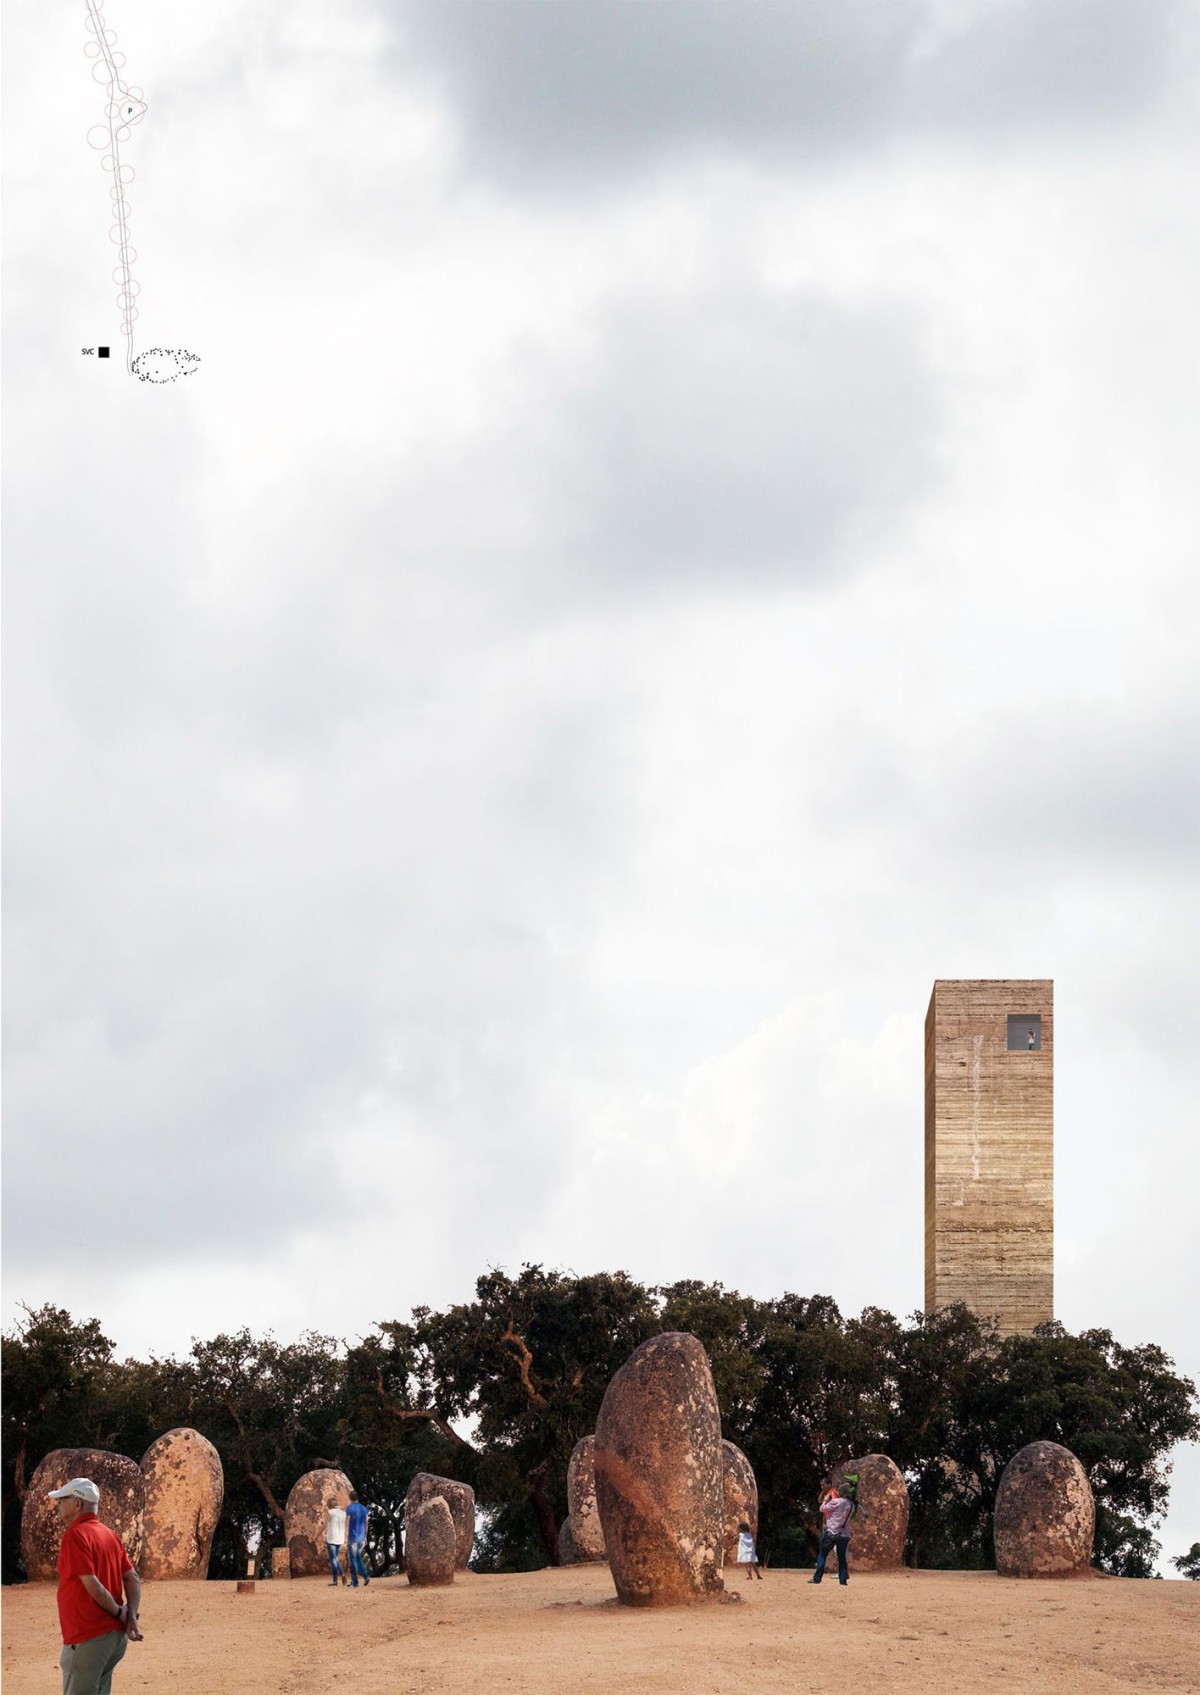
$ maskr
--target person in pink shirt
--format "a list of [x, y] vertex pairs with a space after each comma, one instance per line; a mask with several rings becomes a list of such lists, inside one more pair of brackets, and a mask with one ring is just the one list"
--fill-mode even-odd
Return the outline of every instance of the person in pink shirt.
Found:
[[849, 1582], [847, 1553], [850, 1536], [849, 1523], [853, 1510], [853, 1503], [839, 1494], [831, 1479], [826, 1477], [822, 1482], [823, 1493], [820, 1502], [820, 1510], [823, 1520], [823, 1527], [818, 1547], [818, 1556], [812, 1583], [821, 1584], [828, 1555], [831, 1549], [836, 1549], [838, 1564], [838, 1582], [844, 1586]]

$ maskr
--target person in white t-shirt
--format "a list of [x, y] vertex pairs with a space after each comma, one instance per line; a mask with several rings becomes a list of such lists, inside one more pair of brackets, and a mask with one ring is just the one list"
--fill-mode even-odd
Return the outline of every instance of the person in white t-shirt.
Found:
[[326, 1543], [331, 1572], [331, 1581], [335, 1587], [340, 1580], [344, 1585], [347, 1581], [341, 1567], [341, 1554], [346, 1535], [346, 1512], [338, 1503], [336, 1497], [330, 1497], [327, 1502], [328, 1512], [326, 1534]]

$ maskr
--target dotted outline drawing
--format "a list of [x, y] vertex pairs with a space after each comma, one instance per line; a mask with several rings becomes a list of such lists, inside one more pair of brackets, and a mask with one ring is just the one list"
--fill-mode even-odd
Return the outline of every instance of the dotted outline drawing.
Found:
[[127, 83], [121, 75], [126, 56], [118, 50], [116, 33], [108, 25], [103, 13], [104, 0], [86, 0], [88, 11], [86, 26], [91, 35], [83, 51], [92, 62], [92, 78], [106, 89], [105, 122], [90, 127], [87, 137], [90, 147], [102, 153], [101, 165], [112, 177], [110, 197], [114, 221], [108, 234], [117, 251], [117, 263], [111, 275], [117, 286], [117, 305], [121, 315], [121, 333], [126, 343], [126, 370], [143, 382], [166, 383], [194, 373], [200, 363], [199, 357], [184, 350], [151, 348], [135, 357], [133, 349], [134, 326], [138, 317], [137, 300], [141, 288], [131, 271], [138, 254], [131, 244], [129, 227], [130, 207], [124, 191], [134, 178], [133, 167], [122, 159], [121, 147], [129, 141], [132, 129], [145, 118], [148, 108], [141, 88]]

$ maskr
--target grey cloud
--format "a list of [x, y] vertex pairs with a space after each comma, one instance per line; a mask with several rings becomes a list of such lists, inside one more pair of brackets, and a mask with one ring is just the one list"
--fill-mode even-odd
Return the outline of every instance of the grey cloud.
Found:
[[543, 468], [555, 572], [582, 575], [588, 586], [647, 592], [670, 587], [811, 585], [853, 569], [861, 547], [929, 490], [938, 470], [940, 396], [913, 319], [884, 305], [844, 306], [808, 293], [782, 297], [748, 293], [734, 297], [705, 297], [612, 310], [599, 326], [592, 358], [551, 410]]
[[[468, 1239], [510, 1192], [536, 1208], [565, 1152], [534, 1085], [552, 1064], [560, 1024], [579, 994], [578, 968], [555, 941], [586, 922], [590, 885], [621, 846], [626, 809], [620, 702], [578, 690], [555, 654], [527, 650], [510, 632], [492, 646], [464, 642], [451, 601], [420, 634], [424, 665], [381, 578], [387, 549], [362, 572], [329, 565], [327, 525], [279, 537], [290, 569], [223, 610], [183, 592], [197, 560], [162, 532], [179, 494], [179, 469], [149, 449], [101, 472], [81, 463], [72, 500], [53, 502], [35, 473], [12, 498], [8, 516], [32, 568], [10, 587], [10, 613], [38, 638], [13, 657], [22, 712], [8, 735], [10, 770], [22, 779], [8, 806], [5, 859], [8, 996], [5, 1207], [10, 1263], [24, 1277], [52, 1264], [88, 1264], [87, 1238], [64, 1240], [45, 1223], [65, 1175], [84, 1175], [102, 1217], [130, 1217], [122, 1251], [131, 1267], [180, 1258], [264, 1256], [354, 1215], [362, 1197], [332, 1157], [369, 1102], [402, 1161], [407, 1137], [430, 1144], [461, 1198], [450, 1227]], [[87, 532], [79, 514], [128, 496], [139, 522]], [[265, 566], [258, 546], [246, 549], [247, 572]], [[354, 667], [336, 656], [354, 643]]]
[[1192, 102], [1200, 45], [1200, 16], [1188, 0], [1153, 0], [1132, 6], [1127, 0], [1057, 0], [1051, 7], [1034, 0], [1000, 0], [971, 8], [949, 6], [927, 49], [918, 55], [909, 79], [907, 116], [920, 125], [922, 112], [936, 125], [981, 136], [1059, 128], [1101, 128], [1133, 119], [1176, 97]]
[[1051, 713], [1000, 707], [982, 724], [976, 707], [965, 705], [959, 722], [932, 722], [921, 762], [914, 761], [910, 739], [915, 723], [851, 735], [849, 756], [824, 775], [821, 788], [798, 799], [824, 827], [853, 835], [881, 831], [927, 865], [934, 856], [994, 875], [998, 864], [1037, 878], [1068, 871], [1073, 876], [1190, 877], [1200, 842], [1200, 738], [1191, 712], [1182, 702], [1177, 709], [1160, 705], [1119, 715], [1106, 705]]
[[[66, 1174], [83, 1175], [104, 1216], [133, 1212], [123, 1250], [131, 1265], [178, 1255], [259, 1254], [353, 1214], [356, 1195], [334, 1172], [332, 1155], [368, 1097], [396, 1135], [436, 1126], [437, 1151], [469, 1200], [476, 1184], [513, 1182], [535, 1196], [553, 1168], [527, 1081], [552, 994], [569, 1005], [574, 986], [528, 914], [518, 832], [474, 831], [475, 852], [455, 854], [454, 828], [404, 826], [387, 799], [372, 820], [382, 840], [373, 854], [322, 818], [308, 782], [283, 827], [237, 840], [247, 820], [230, 808], [208, 834], [191, 868], [156, 855], [153, 807], [142, 811], [125, 865], [87, 826], [76, 826], [77, 844], [92, 863], [75, 896], [59, 882], [34, 903], [21, 888], [8, 899], [8, 969], [38, 994], [37, 1018], [13, 1018], [8, 1039], [6, 1210], [10, 1262], [27, 1268], [91, 1254], [88, 1242], [65, 1243], [44, 1231], [48, 1208]], [[509, 1159], [498, 1130], [521, 1124], [522, 1151]], [[420, 869], [404, 862], [404, 835], [419, 837]], [[487, 893], [506, 879], [516, 888], [491, 912]], [[12, 851], [19, 862], [31, 850], [26, 831], [14, 827]]]
[[476, 5], [447, 6], [418, 0], [402, 14], [402, 49], [444, 76], [480, 147], [541, 171], [618, 162], [699, 140], [753, 138], [798, 131], [818, 136], [837, 131], [848, 119], [855, 132], [878, 130], [894, 91], [894, 67], [913, 31], [920, 11], [910, 0], [846, 8], [829, 5], [643, 5], [635, 3]]
[[[1195, 1000], [1194, 950], [1178, 944], [1198, 926], [1194, 871], [1200, 839], [1199, 752], [1194, 715], [1183, 701], [1119, 713], [1108, 704], [1059, 712], [998, 707], [982, 722], [977, 706], [964, 704], [958, 722], [931, 715], [926, 746], [916, 757], [911, 736], [919, 718], [885, 727], [844, 724], [837, 763], [815, 769], [797, 748], [796, 814], [838, 844], [847, 863], [871, 868], [853, 895], [859, 931], [867, 930], [873, 902], [879, 927], [911, 931], [910, 945], [930, 958], [929, 975], [1008, 975], [994, 961], [1034, 957], [1029, 973], [1064, 977], [1063, 994], [1104, 1032], [1106, 1052], [1126, 1042], [1168, 1068], [1194, 1069], [1195, 1037], [1187, 1011]], [[946, 970], [946, 950], [961, 963]]]
[[964, 849], [989, 858], [1020, 855], [1026, 863], [1072, 865], [1080, 875], [1089, 867], [1136, 876], [1192, 875], [1200, 842], [1200, 736], [1191, 715], [1118, 715], [1100, 708], [1091, 713], [1075, 712], [1049, 723], [1043, 715], [1015, 712], [976, 745], [964, 738], [955, 749], [946, 783], [942, 811], [944, 825]]
[[[345, 544], [359, 578], [424, 584], [420, 594], [451, 596], [505, 625], [597, 612], [599, 605], [680, 592], [807, 589], [853, 575], [884, 531], [896, 546], [906, 520], [939, 484], [946, 445], [944, 377], [928, 353], [923, 316], [884, 295], [842, 302], [816, 290], [770, 290], [750, 278], [719, 289], [616, 291], [581, 319], [572, 351], [526, 341], [493, 376], [486, 417], [466, 439], [429, 443], [415, 464], [387, 466], [385, 487], [366, 494]], [[387, 618], [385, 589], [375, 617], [358, 616], [354, 640], [358, 672], [332, 695], [368, 702], [377, 688], [361, 652]], [[384, 695], [430, 670], [430, 648], [399, 632], [405, 663], [387, 655]], [[248, 689], [232, 681], [249, 722], [257, 724], [270, 702], [273, 670]], [[324, 630], [333, 642], [345, 618], [327, 584]], [[279, 724], [294, 716], [308, 736], [308, 710], [284, 696]], [[327, 651], [318, 668], [323, 693], [338, 669]], [[255, 677], [254, 655], [246, 652], [244, 671]]]
[[516, 4], [444, 4], [442, 0], [413, 0], [396, 18], [399, 60], [435, 78], [459, 112], [475, 166], [524, 182], [614, 176], [637, 164], [687, 152], [782, 148], [812, 157], [910, 134], [946, 133], [985, 138], [1056, 126], [1103, 125], [1130, 119], [1187, 85], [1200, 34], [1194, 9], [1183, 0], [1057, 0], [1051, 8], [1032, 0], [1006, 0], [965, 8], [924, 0], [785, 0], [687, 0], [686, 4], [642, 4], [635, 0], [592, 0], [580, 6], [540, 0]]

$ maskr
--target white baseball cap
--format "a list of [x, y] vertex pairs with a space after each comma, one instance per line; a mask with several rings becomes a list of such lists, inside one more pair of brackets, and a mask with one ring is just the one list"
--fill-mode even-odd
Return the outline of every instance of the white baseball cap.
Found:
[[49, 1492], [49, 1499], [59, 1499], [76, 1497], [94, 1509], [99, 1504], [99, 1490], [95, 1483], [86, 1478], [75, 1478], [57, 1490]]

